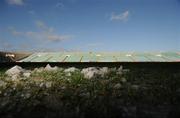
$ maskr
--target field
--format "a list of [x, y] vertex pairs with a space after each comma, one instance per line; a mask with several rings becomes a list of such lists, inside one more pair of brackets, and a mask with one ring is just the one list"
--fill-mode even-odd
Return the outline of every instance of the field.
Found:
[[[20, 60], [30, 55], [32, 53], [26, 52], [1, 52], [0, 50], [0, 63], [5, 62], [12, 62]], [[7, 57], [6, 54], [10, 54], [11, 56], [11, 54], [15, 56], [13, 57]]]
[[[42, 67], [37, 68], [33, 67], [24, 68], [32, 74], [29, 77], [20, 75], [14, 79], [5, 74], [5, 73], [8, 68], [2, 67], [0, 73], [0, 116], [4, 118], [18, 117], [47, 118], [58, 117], [62, 118], [71, 117], [83, 118], [87, 117], [108, 118], [110, 117], [115, 118], [161, 118], [180, 117], [180, 70], [177, 62], [177, 65], [170, 66], [166, 65], [162, 66], [153, 65], [148, 67], [135, 65], [133, 66], [124, 66], [108, 67], [108, 71], [103, 74], [96, 73], [90, 78], [85, 77], [82, 71], [85, 67], [70, 68], [62, 67], [64, 68], [59, 67], [50, 71]], [[102, 67], [95, 67], [96, 69], [103, 70]]]

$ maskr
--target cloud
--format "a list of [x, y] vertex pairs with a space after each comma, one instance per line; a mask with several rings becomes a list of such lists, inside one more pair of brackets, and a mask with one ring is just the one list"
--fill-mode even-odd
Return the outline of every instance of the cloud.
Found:
[[39, 29], [43, 31], [40, 33], [43, 37], [44, 35], [44, 38], [50, 41], [61, 41], [66, 40], [71, 38], [71, 36], [67, 35], [61, 35], [57, 34], [54, 32], [54, 28], [53, 27], [49, 27], [42, 21], [38, 20], [37, 22], [36, 20], [36, 24], [38, 28], [41, 28]]
[[65, 35], [61, 35], [63, 36], [54, 34], [49, 34], [47, 37], [48, 40], [53, 41], [60, 41], [67, 40], [71, 38], [71, 36]]
[[28, 14], [34, 15], [36, 12], [33, 10], [31, 10], [27, 12], [30, 13]]
[[24, 0], [6, 0], [8, 4], [13, 5], [17, 5], [21, 6], [25, 4]]
[[45, 23], [39, 20], [35, 22], [36, 26], [40, 28], [45, 29], [47, 28], [45, 24], [43, 24]]
[[9, 48], [13, 47], [10, 43], [4, 42], [3, 45], [4, 48]]
[[27, 32], [17, 31], [14, 27], [10, 27], [9, 29], [10, 33], [14, 36], [21, 36], [31, 39], [44, 41], [57, 42], [71, 39], [73, 37], [70, 35], [61, 35], [55, 32], [54, 29], [55, 28], [49, 27], [42, 21], [39, 20], [35, 22], [36, 25], [39, 29], [39, 31], [25, 31]]
[[48, 32], [53, 32], [54, 30], [54, 28], [50, 27], [47, 26], [43, 21], [37, 20], [35, 23], [37, 27], [41, 29], [42, 30], [44, 30]]
[[1, 41], [0, 46], [0, 50], [6, 51], [12, 49], [13, 45], [6, 41], [6, 39], [4, 39], [0, 38], [0, 43]]
[[13, 27], [9, 27], [8, 29], [11, 33], [13, 36], [19, 36], [23, 35], [23, 33], [19, 31], [18, 31]]
[[42, 32], [36, 32], [32, 31], [28, 31], [23, 33], [25, 37], [32, 39], [38, 40], [36, 39], [41, 40], [45, 39], [44, 34], [42, 36]]
[[64, 6], [64, 4], [60, 2], [59, 2], [54, 6], [57, 8], [63, 8]]
[[86, 46], [90, 47], [98, 47], [103, 45], [103, 43], [91, 43]]
[[110, 20], [113, 21], [113, 20], [122, 21], [127, 21], [130, 13], [129, 12], [128, 10], [120, 14], [118, 14], [112, 13], [111, 16]]
[[25, 35], [29, 38], [37, 39], [38, 40], [44, 40], [53, 42], [57, 42], [67, 40], [71, 38], [71, 36], [67, 35], [61, 35], [53, 33], [45, 32], [35, 32], [29, 31], [31, 32], [26, 32]]

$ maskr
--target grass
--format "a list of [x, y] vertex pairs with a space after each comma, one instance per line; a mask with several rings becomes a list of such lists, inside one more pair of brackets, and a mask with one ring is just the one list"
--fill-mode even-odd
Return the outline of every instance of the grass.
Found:
[[[0, 87], [1, 94], [0, 95], [0, 116], [6, 117], [13, 116], [20, 116], [24, 117], [31, 114], [31, 117], [99, 117], [133, 117], [143, 117], [140, 115], [144, 114], [143, 118], [153, 112], [163, 115], [164, 111], [160, 112], [158, 110], [159, 106], [162, 106], [163, 108], [168, 110], [167, 114], [173, 113], [173, 114], [178, 113], [180, 110], [178, 110], [180, 106], [180, 93], [177, 92], [180, 90], [180, 75], [178, 70], [164, 69], [154, 68], [156, 69], [149, 69], [145, 68], [139, 69], [132, 68], [129, 72], [124, 73], [121, 75], [116, 74], [116, 70], [112, 71], [104, 77], [96, 77], [92, 79], [87, 79], [82, 75], [80, 71], [75, 71], [69, 76], [68, 74], [64, 73], [62, 69], [55, 71], [50, 72], [46, 71], [40, 72], [41, 73], [35, 72], [33, 73], [30, 78], [14, 82], [9, 80], [5, 80], [6, 75], [4, 74], [5, 70], [0, 70], [0, 76], [1, 80], [7, 82], [6, 87]], [[171, 108], [175, 108], [175, 113], [174, 113]], [[120, 87], [114, 87], [119, 83]], [[152, 107], [155, 110], [148, 110]], [[135, 107], [134, 112], [132, 109]], [[157, 117], [156, 115], [151, 117]], [[48, 83], [50, 85], [48, 88]]]

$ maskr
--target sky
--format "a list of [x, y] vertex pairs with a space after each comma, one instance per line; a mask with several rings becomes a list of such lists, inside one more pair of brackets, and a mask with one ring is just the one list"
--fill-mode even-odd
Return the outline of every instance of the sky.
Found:
[[151, 51], [180, 51], [180, 0], [0, 0], [0, 51], [96, 51], [136, 51], [142, 52]]

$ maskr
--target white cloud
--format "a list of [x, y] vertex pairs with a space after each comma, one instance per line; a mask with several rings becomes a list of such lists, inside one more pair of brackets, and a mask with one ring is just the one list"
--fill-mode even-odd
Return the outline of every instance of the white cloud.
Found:
[[36, 12], [33, 10], [31, 10], [27, 12], [30, 13], [28, 14], [34, 15]]
[[18, 31], [13, 27], [10, 27], [9, 29], [10, 33], [14, 36], [22, 36], [30, 39], [41, 40], [46, 41], [57, 42], [66, 40], [71, 39], [72, 36], [68, 35], [61, 35], [55, 32], [54, 33], [54, 28], [50, 27], [47, 26], [44, 22], [40, 21], [36, 21], [36, 25], [39, 29], [39, 31], [28, 31], [24, 32]]
[[22, 32], [18, 31], [13, 27], [9, 27], [8, 29], [11, 33], [11, 34], [15, 36], [19, 36], [23, 34]]
[[113, 20], [123, 21], [127, 21], [130, 13], [129, 12], [128, 10], [120, 14], [118, 14], [112, 13], [110, 20], [114, 21]]
[[11, 48], [12, 46], [10, 43], [4, 42], [3, 45], [4, 48]]
[[41, 35], [45, 37], [44, 38], [50, 41], [61, 41], [69, 39], [71, 36], [65, 35], [59, 35], [54, 32], [54, 28], [50, 27], [48, 27], [43, 21], [37, 20], [39, 21], [36, 21], [37, 28], [38, 26], [42, 31]]
[[43, 24], [45, 23], [39, 20], [35, 22], [37, 27], [44, 29], [46, 29], [47, 28], [45, 24]]
[[32, 31], [28, 31], [23, 33], [25, 37], [32, 39], [38, 40], [36, 39], [41, 40], [46, 39], [44, 37], [44, 33], [42, 36], [42, 32], [36, 32]]
[[98, 47], [103, 45], [103, 43], [91, 43], [86, 46], [90, 47]]
[[64, 4], [60, 2], [59, 2], [54, 6], [57, 8], [63, 8], [64, 6]]
[[28, 38], [32, 38], [38, 40], [44, 40], [53, 42], [57, 42], [67, 40], [71, 38], [71, 36], [67, 35], [61, 35], [53, 33], [45, 32], [34, 32], [28, 31], [30, 32], [25, 32], [25, 36], [30, 37]]
[[64, 35], [60, 35], [52, 34], [48, 34], [47, 37], [48, 40], [53, 41], [61, 41], [66, 40], [70, 38], [72, 37], [70, 36], [66, 35], [68, 36]]
[[50, 27], [49, 27], [42, 21], [39, 20], [35, 22], [36, 26], [42, 30], [45, 30], [47, 32], [53, 32], [54, 30], [54, 28]]
[[22, 35], [22, 32], [20, 32], [15, 30], [13, 31], [12, 32], [13, 35], [18, 36]]
[[19, 5], [20, 6], [25, 4], [24, 1], [25, 0], [6, 0], [8, 4], [13, 5]]

